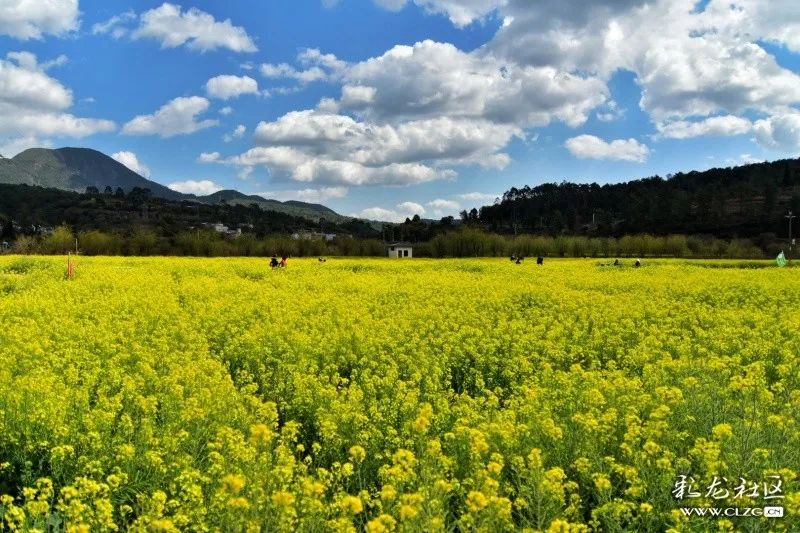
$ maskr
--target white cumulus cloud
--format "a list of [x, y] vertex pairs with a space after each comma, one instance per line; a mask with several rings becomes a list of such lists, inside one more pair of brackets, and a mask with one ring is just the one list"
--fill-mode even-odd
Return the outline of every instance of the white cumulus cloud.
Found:
[[403, 222], [407, 218], [413, 218], [415, 214], [421, 216], [425, 214], [425, 208], [420, 204], [415, 202], [407, 201], [399, 204], [393, 209], [388, 209], [380, 207], [370, 207], [352, 215], [354, 217], [389, 222]]
[[585, 122], [591, 110], [607, 100], [607, 89], [600, 79], [572, 74], [549, 67], [532, 67], [519, 65], [491, 56], [463, 52], [451, 44], [424, 40], [412, 46], [398, 45], [382, 55], [350, 66], [344, 76], [344, 95], [357, 86], [359, 94], [370, 94], [369, 98], [354, 102], [353, 109], [374, 120], [393, 120], [443, 117], [477, 118], [525, 128], [543, 126], [555, 121], [564, 122], [571, 126], [579, 126]]
[[732, 115], [712, 117], [698, 121], [679, 121], [660, 123], [656, 125], [660, 137], [678, 139], [684, 139], [702, 136], [731, 136], [740, 135], [748, 133], [752, 130], [752, 124], [750, 120]]
[[81, 138], [97, 133], [114, 131], [116, 127], [115, 123], [109, 120], [78, 117], [67, 112], [73, 104], [73, 92], [44, 71], [47, 67], [63, 62], [60, 58], [40, 63], [35, 55], [29, 52], [9, 52], [6, 60], [0, 59], [0, 143], [10, 146], [21, 146], [36, 141], [44, 145], [49, 145], [48, 137], [62, 137]]
[[247, 130], [246, 126], [239, 124], [233, 131], [224, 135], [223, 138], [224, 142], [230, 142], [234, 140], [234, 139], [238, 139], [242, 138], [245, 134]]
[[220, 159], [221, 153], [214, 151], [216, 152], [204, 152], [199, 155], [197, 161], [201, 163], [212, 163], [216, 162]]
[[446, 210], [452, 211], [460, 209], [460, 205], [457, 201], [442, 199], [436, 199], [426, 203], [427, 206], [435, 209]]
[[316, 183], [339, 186], [389, 185], [405, 185], [421, 183], [454, 176], [453, 170], [445, 169], [438, 169], [418, 163], [391, 163], [386, 165], [373, 167], [354, 162], [315, 157], [295, 148], [283, 146], [266, 147], [257, 146], [240, 155], [228, 158], [223, 162], [239, 167], [242, 176], [248, 177], [256, 166], [265, 166], [273, 173], [286, 176], [295, 182]]
[[41, 39], [45, 33], [59, 36], [78, 29], [80, 23], [79, 19], [78, 0], [1, 0], [0, 5], [0, 35], [7, 35], [21, 40], [34, 39]]
[[[762, 123], [760, 139], [765, 140], [764, 128], [773, 124], [787, 126], [800, 100], [800, 75], [780, 63], [764, 43], [775, 44], [795, 53], [800, 52], [800, 3], [789, 0], [598, 0], [588, 3], [582, 0], [412, 0], [429, 11], [446, 14], [457, 25], [462, 26], [495, 12], [503, 22], [497, 34], [484, 46], [469, 55], [474, 58], [493, 59], [507, 63], [509, 68], [549, 68], [559, 72], [584, 72], [589, 78], [596, 77], [605, 85], [614, 73], [624, 69], [633, 73], [642, 92], [640, 106], [652, 118], [661, 138], [686, 139], [701, 136], [738, 135], [747, 132], [748, 114], [767, 115], [770, 123]], [[598, 120], [609, 121], [621, 117], [621, 110], [597, 109]], [[398, 79], [398, 94], [407, 90], [399, 73], [387, 67], [385, 77]], [[442, 89], [438, 93], [444, 100], [459, 95], [471, 86], [467, 83], [464, 88], [454, 90]], [[380, 88], [371, 105], [381, 102]], [[434, 68], [435, 72], [460, 70]], [[361, 85], [371, 85], [359, 77]], [[391, 8], [406, 3], [398, 1]]]
[[110, 34], [114, 39], [119, 39], [131, 32], [126, 28], [126, 24], [137, 19], [137, 15], [132, 9], [123, 13], [116, 15], [105, 21], [96, 23], [92, 27], [92, 35]]
[[221, 190], [223, 188], [211, 180], [187, 180], [185, 181], [169, 183], [168, 186], [172, 190], [186, 194], [194, 194], [200, 196], [209, 195]]
[[489, 121], [445, 118], [408, 121], [395, 125], [358, 121], [350, 117], [318, 110], [290, 112], [274, 122], [259, 122], [254, 135], [256, 147], [243, 154], [227, 159], [227, 163], [242, 167], [266, 166], [271, 172], [302, 182], [319, 182], [351, 186], [380, 184], [405, 185], [452, 177], [456, 175], [451, 166], [464, 164], [503, 169], [511, 159], [501, 150], [513, 136], [521, 134], [521, 130], [512, 124], [496, 124]]
[[754, 126], [755, 137], [758, 143], [766, 148], [794, 154], [800, 151], [800, 113], [788, 113], [783, 115], [757, 121]]
[[491, 193], [473, 192], [468, 193], [463, 193], [456, 196], [460, 200], [468, 202], [493, 202], [497, 198], [502, 196], [502, 194]]
[[369, 207], [371, 208], [366, 208], [357, 213], [352, 214], [351, 217], [389, 222], [402, 222], [404, 219], [396, 211], [379, 207]]
[[[406, 4], [412, 2], [430, 13], [446, 15], [456, 27], [463, 27], [485, 17], [499, 7], [505, 4], [507, 0], [372, 0], [375, 4], [388, 10], [396, 12], [401, 10]], [[339, 0], [322, 0], [325, 7], [332, 7], [339, 3]]]
[[434, 217], [441, 218], [447, 216], [455, 215], [461, 207], [461, 205], [458, 201], [443, 199], [435, 199], [426, 203], [426, 206], [431, 209], [431, 212]]
[[[459, 27], [463, 27], [470, 24], [475, 21], [483, 18], [498, 8], [506, 3], [506, 0], [414, 0], [415, 3], [421, 6], [430, 12], [442, 14], [446, 15], [455, 26]], [[390, 2], [389, 8], [393, 7], [392, 4], [398, 4], [401, 0], [375, 0], [380, 5], [385, 5]]]
[[[323, 79], [342, 82], [342, 97], [337, 101], [325, 98], [315, 110], [293, 111], [271, 122], [261, 122], [255, 130], [254, 143], [270, 151], [252, 152], [230, 160], [234, 164], [252, 168], [253, 153], [270, 154], [257, 163], [297, 181], [322, 181], [347, 185], [408, 184], [453, 177], [457, 166], [476, 165], [500, 170], [509, 164], [511, 158], [503, 151], [513, 137], [524, 138], [526, 129], [557, 121], [576, 126], [583, 124], [593, 109], [607, 100], [607, 90], [600, 80], [543, 67], [522, 67], [494, 58], [461, 51], [451, 44], [426, 41], [410, 46], [397, 46], [380, 56], [350, 65], [331, 55], [312, 50], [301, 52], [302, 72], [288, 65], [262, 65], [262, 75], [294, 77], [302, 81]], [[291, 165], [281, 164], [273, 159], [276, 154], [292, 154]]]
[[22, 68], [32, 71], [46, 71], [53, 67], [61, 66], [67, 63], [68, 59], [66, 55], [62, 54], [53, 59], [40, 63], [36, 55], [27, 51], [7, 52], [7, 59], [14, 61]]
[[172, 100], [157, 110], [154, 114], [137, 116], [123, 126], [122, 133], [130, 135], [158, 135], [164, 138], [193, 133], [217, 125], [219, 121], [212, 119], [199, 120], [198, 116], [206, 111], [210, 104], [206, 98], [195, 96], [190, 97], [179, 97]]
[[256, 80], [247, 76], [221, 75], [209, 79], [206, 85], [206, 92], [209, 97], [226, 100], [247, 94], [259, 94], [258, 84]]
[[265, 63], [260, 66], [260, 72], [265, 78], [278, 79], [292, 79], [302, 84], [306, 84], [321, 81], [328, 81], [337, 79], [347, 66], [346, 62], [339, 60], [334, 54], [325, 54], [317, 49], [304, 49], [296, 56], [301, 68], [296, 68], [286, 63], [275, 64]]
[[649, 155], [649, 148], [635, 139], [619, 140], [608, 142], [598, 137], [591, 135], [581, 135], [567, 140], [565, 145], [570, 152], [575, 156], [582, 159], [591, 159], [614, 160], [637, 162], [645, 162]]
[[413, 202], [407, 201], [401, 203], [397, 205], [397, 209], [402, 213], [421, 215], [425, 214], [425, 208], [421, 204]]
[[[224, 49], [240, 53], [256, 52], [258, 49], [252, 37], [240, 26], [234, 26], [231, 20], [218, 21], [210, 14], [194, 7], [184, 10], [177, 4], [165, 3], [160, 6], [144, 12], [137, 16], [131, 11], [117, 15], [106, 21], [94, 25], [92, 29], [95, 34], [107, 33], [117, 38], [127, 35], [134, 39], [148, 39], [160, 42], [162, 48], [173, 48], [184, 46], [191, 50], [203, 52]], [[132, 21], [138, 21], [138, 27], [129, 27]]]

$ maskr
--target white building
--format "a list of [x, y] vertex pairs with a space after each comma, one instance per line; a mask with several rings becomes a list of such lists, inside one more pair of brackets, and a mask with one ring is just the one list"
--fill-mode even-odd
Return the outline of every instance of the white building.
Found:
[[236, 238], [242, 235], [242, 231], [241, 227], [236, 229], [232, 229], [225, 225], [221, 223], [203, 223], [202, 226], [209, 228], [213, 230], [219, 234], [226, 237]]
[[387, 246], [388, 252], [388, 257], [393, 258], [413, 258], [413, 248], [411, 244], [407, 243], [392, 243]]
[[312, 240], [319, 241], [332, 242], [337, 238], [337, 234], [328, 233], [312, 232], [298, 232], [291, 235], [294, 240]]

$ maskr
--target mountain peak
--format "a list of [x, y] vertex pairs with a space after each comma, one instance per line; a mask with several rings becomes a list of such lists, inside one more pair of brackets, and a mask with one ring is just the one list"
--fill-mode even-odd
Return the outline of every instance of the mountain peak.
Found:
[[102, 189], [109, 186], [115, 189], [119, 187], [127, 191], [137, 187], [150, 189], [155, 196], [178, 200], [184, 198], [182, 194], [141, 176], [116, 160], [94, 149], [74, 147], [66, 147], [58, 149], [38, 148], [28, 149], [16, 155], [12, 160], [16, 165], [17, 169], [26, 171], [27, 175], [15, 180], [6, 180], [0, 172], [0, 181], [28, 184], [82, 192], [88, 187], [93, 186]]

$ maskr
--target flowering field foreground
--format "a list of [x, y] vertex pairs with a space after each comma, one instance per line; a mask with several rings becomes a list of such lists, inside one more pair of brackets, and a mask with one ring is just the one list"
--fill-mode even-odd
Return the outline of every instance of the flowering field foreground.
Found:
[[[505, 531], [509, 530], [612, 531], [800, 530], [800, 426], [800, 271], [758, 263], [745, 270], [736, 263], [647, 262], [642, 268], [600, 266], [596, 260], [547, 260], [544, 266], [500, 260], [290, 260], [288, 268], [271, 271], [263, 259], [80, 258], [75, 279], [64, 280], [65, 257], [0, 257], [0, 529], [91, 531]], [[679, 508], [784, 506], [784, 518], [688, 518]], [[745, 494], [735, 489], [741, 479], [754, 484]]]

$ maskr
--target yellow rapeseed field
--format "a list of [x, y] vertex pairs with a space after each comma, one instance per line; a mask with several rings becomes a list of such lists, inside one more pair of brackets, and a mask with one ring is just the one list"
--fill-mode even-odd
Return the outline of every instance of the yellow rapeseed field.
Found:
[[[66, 257], [0, 257], [0, 530], [55, 531], [562, 531], [800, 531], [800, 270], [739, 267], [737, 263], [646, 262], [642, 268], [600, 266], [597, 260], [547, 260], [543, 266], [499, 260], [290, 260], [288, 268], [271, 270], [264, 259], [79, 258], [75, 279], [65, 280]], [[784, 518], [687, 517], [679, 508], [784, 506]], [[681, 500], [674, 491], [681, 474], [694, 481], [700, 496]], [[706, 490], [722, 477], [730, 490], [728, 495]], [[758, 489], [735, 495], [734, 488], [743, 478]]]

